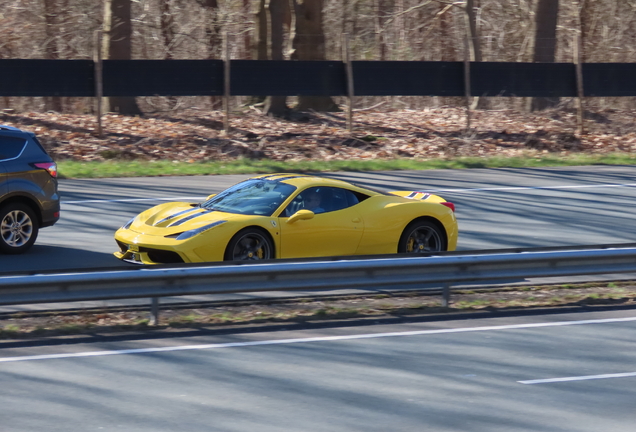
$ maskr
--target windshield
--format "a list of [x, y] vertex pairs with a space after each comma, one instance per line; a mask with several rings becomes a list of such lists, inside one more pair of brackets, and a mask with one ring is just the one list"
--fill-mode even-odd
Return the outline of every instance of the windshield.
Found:
[[247, 215], [256, 215], [271, 216], [286, 199], [296, 190], [295, 186], [276, 181], [260, 179], [250, 179], [237, 184], [229, 188], [201, 204], [200, 206], [210, 210]]

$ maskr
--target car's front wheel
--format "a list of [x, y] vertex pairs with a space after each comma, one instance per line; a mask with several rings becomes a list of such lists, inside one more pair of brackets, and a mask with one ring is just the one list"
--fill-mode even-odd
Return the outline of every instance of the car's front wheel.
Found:
[[8, 254], [19, 254], [24, 252], [30, 248], [36, 240], [39, 230], [38, 220], [32, 209], [27, 205], [20, 203], [12, 203], [4, 206], [0, 210], [0, 252]]
[[444, 233], [438, 225], [431, 221], [423, 220], [413, 222], [406, 227], [398, 243], [398, 253], [425, 253], [445, 251], [447, 247]]
[[259, 229], [253, 228], [247, 228], [236, 234], [230, 241], [225, 253], [225, 260], [231, 261], [242, 260], [262, 260], [274, 258], [273, 249], [273, 245], [267, 234]]

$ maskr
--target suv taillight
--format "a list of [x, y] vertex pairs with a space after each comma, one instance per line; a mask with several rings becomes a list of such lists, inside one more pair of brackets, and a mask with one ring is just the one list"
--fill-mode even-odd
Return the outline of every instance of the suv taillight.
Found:
[[53, 178], [57, 178], [57, 166], [55, 162], [45, 162], [43, 163], [34, 163], [33, 165], [38, 168], [46, 170]]

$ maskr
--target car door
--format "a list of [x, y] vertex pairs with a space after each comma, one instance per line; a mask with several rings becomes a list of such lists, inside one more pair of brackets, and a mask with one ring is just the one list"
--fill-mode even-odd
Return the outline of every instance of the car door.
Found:
[[8, 153], [6, 148], [7, 146], [0, 136], [0, 201], [8, 192], [8, 185], [7, 187], [8, 179], [8, 175], [7, 166], [10, 162]]
[[7, 183], [8, 177], [7, 172], [5, 168], [4, 164], [6, 163], [1, 160], [0, 161], [0, 201], [2, 198], [7, 192]]
[[[281, 234], [281, 258], [293, 258], [350, 255], [355, 254], [364, 230], [363, 221], [354, 204], [358, 202], [347, 201], [347, 190], [339, 188], [322, 188], [310, 188], [300, 193], [292, 202], [279, 219]], [[328, 202], [323, 203], [323, 207], [309, 219], [296, 219], [292, 216], [299, 210], [309, 213], [303, 206], [303, 194], [311, 193], [313, 189], [320, 189], [329, 196]]]

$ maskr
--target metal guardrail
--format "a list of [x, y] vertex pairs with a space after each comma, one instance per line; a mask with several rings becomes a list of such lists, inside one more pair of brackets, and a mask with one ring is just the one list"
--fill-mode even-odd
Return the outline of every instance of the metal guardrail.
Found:
[[416, 288], [438, 284], [436, 289], [445, 288], [446, 300], [450, 286], [462, 283], [492, 282], [513, 279], [636, 272], [636, 247], [602, 249], [566, 250], [494, 254], [444, 255], [425, 257], [401, 257], [358, 260], [267, 263], [263, 264], [167, 268], [142, 268], [136, 271], [116, 271], [0, 277], [0, 306], [23, 304], [166, 297], [173, 296], [281, 291], [343, 289], [396, 289]]

